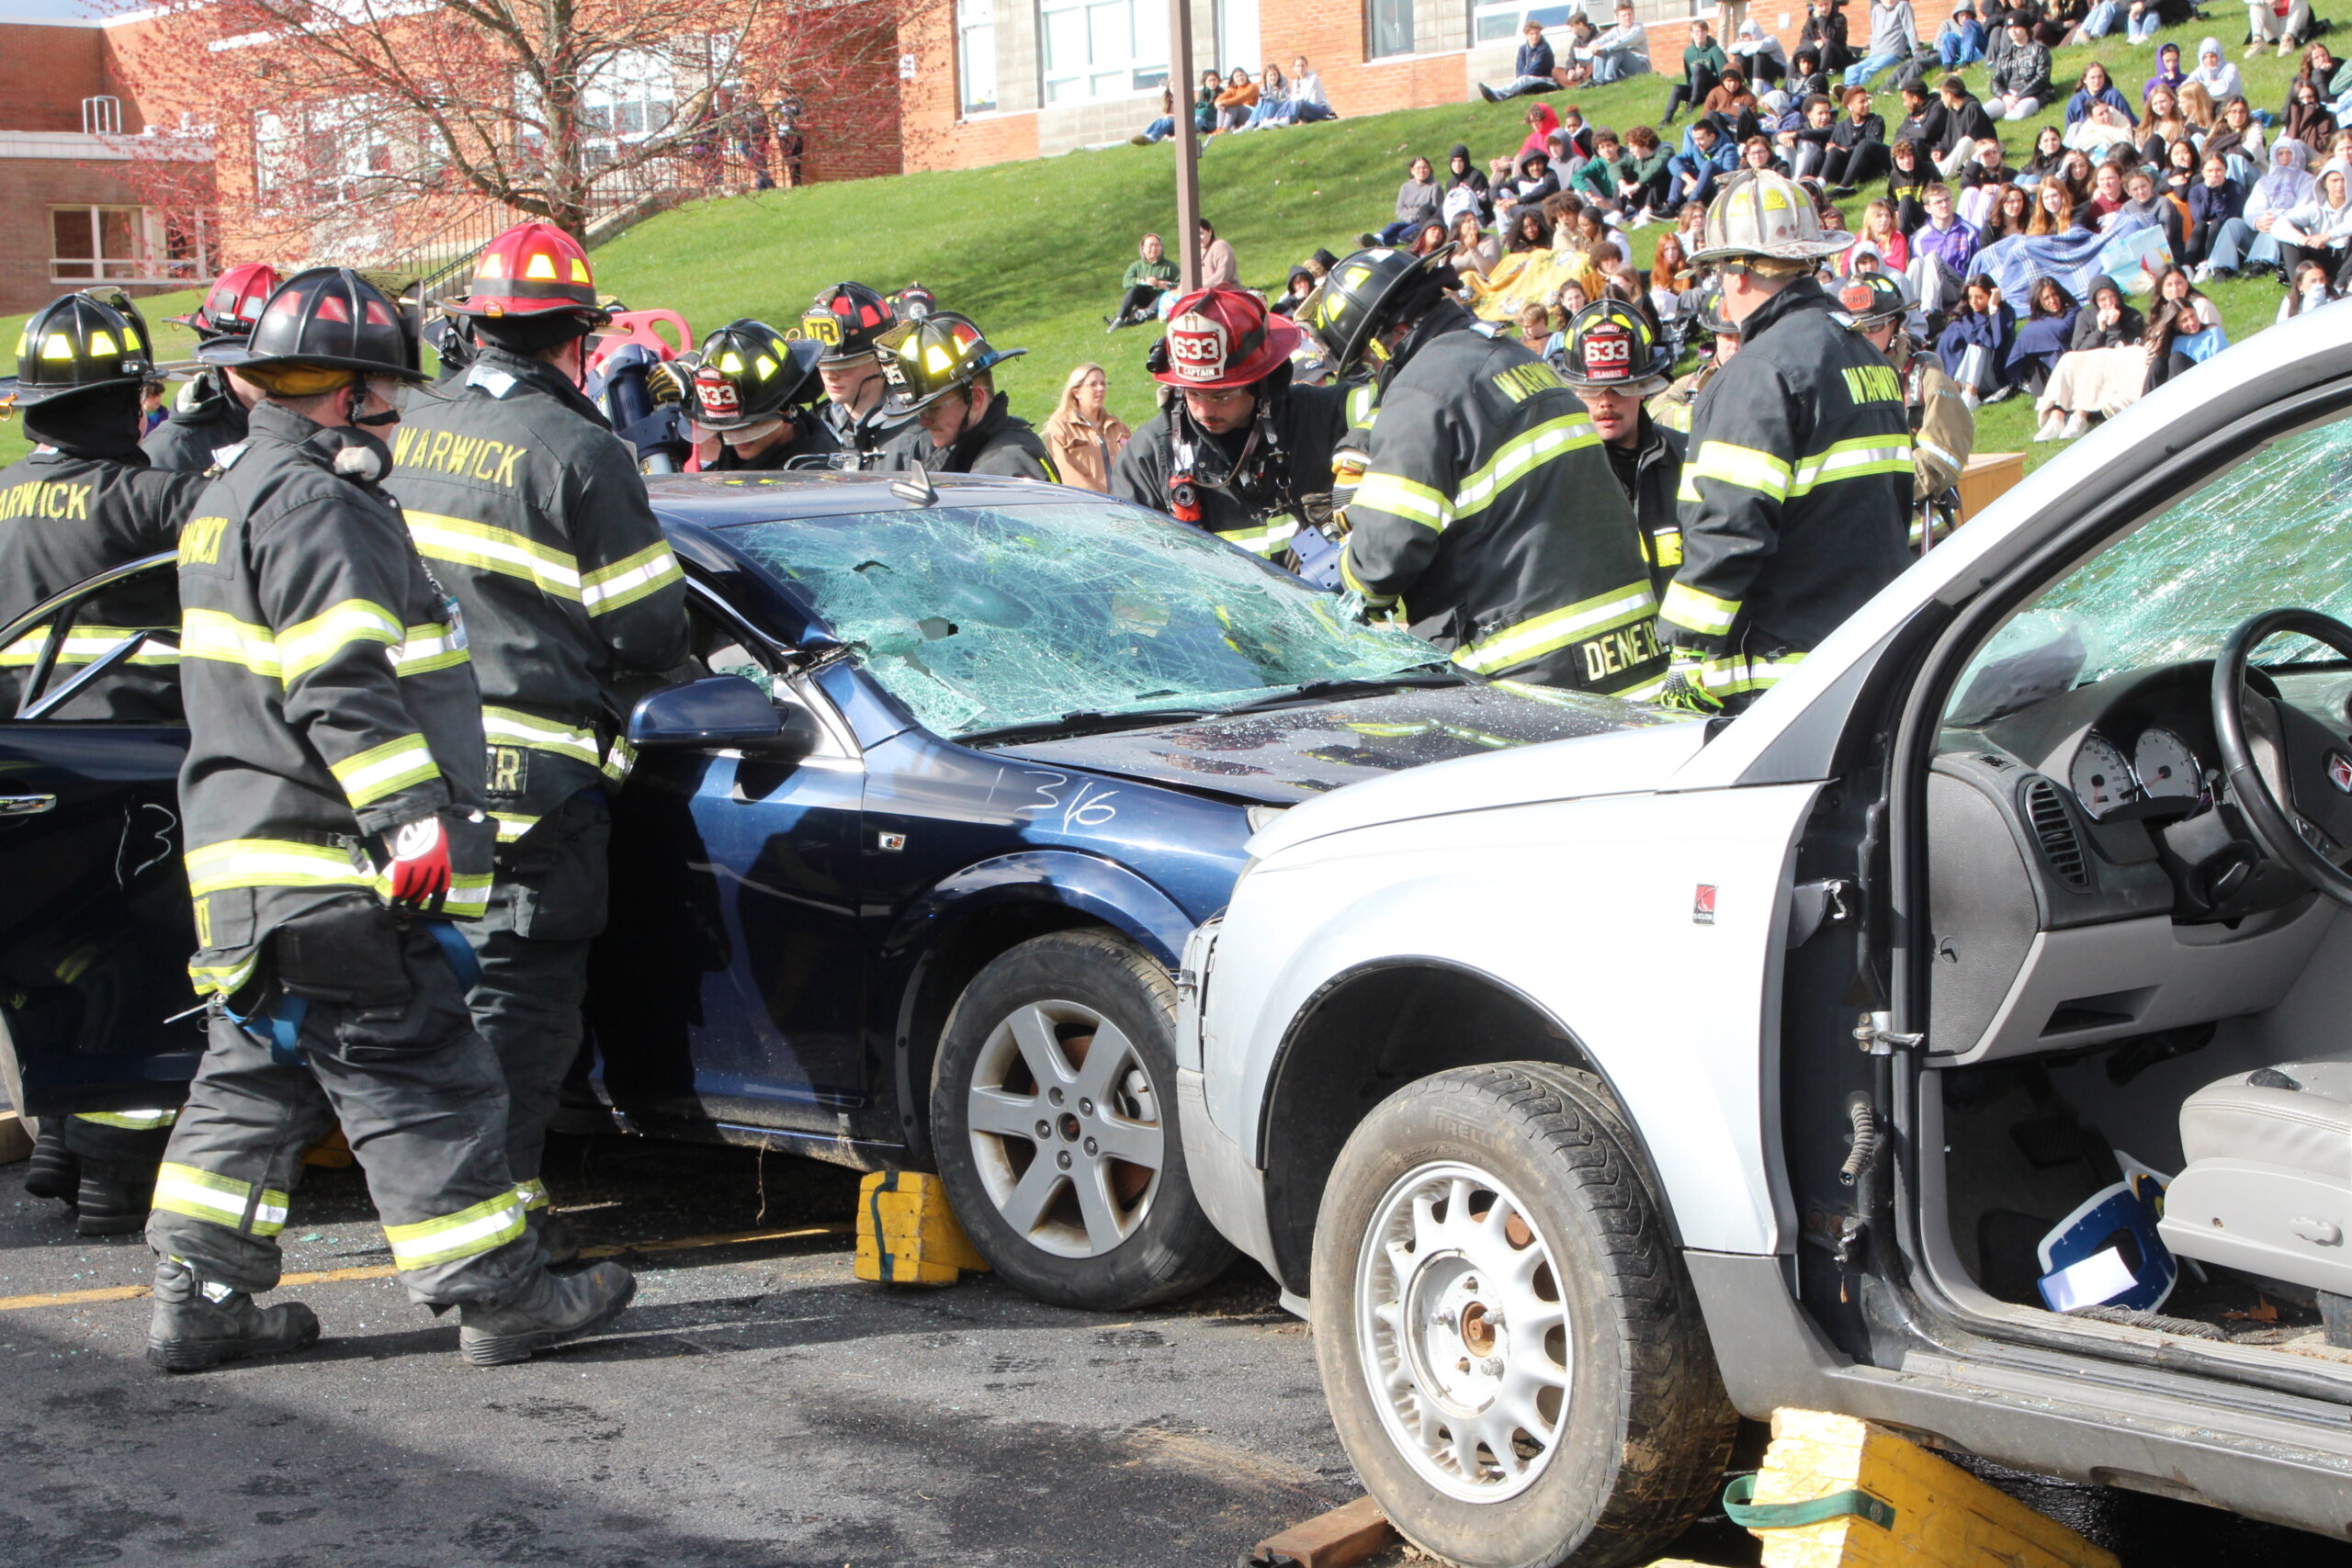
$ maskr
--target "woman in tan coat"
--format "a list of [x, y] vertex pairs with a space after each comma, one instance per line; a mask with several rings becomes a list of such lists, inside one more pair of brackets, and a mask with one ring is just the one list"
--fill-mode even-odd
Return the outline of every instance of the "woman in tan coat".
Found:
[[1087, 362], [1075, 367], [1068, 378], [1057, 409], [1046, 422], [1041, 434], [1057, 469], [1067, 485], [1109, 494], [1108, 476], [1112, 463], [1132, 434], [1130, 428], [1106, 412], [1107, 377], [1102, 366]]

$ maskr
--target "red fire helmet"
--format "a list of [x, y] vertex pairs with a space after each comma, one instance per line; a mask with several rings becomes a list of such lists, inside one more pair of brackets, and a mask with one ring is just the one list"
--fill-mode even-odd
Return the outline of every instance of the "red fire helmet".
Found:
[[533, 220], [511, 227], [490, 243], [480, 255], [467, 298], [447, 308], [459, 314], [490, 318], [571, 313], [601, 324], [610, 314], [599, 306], [587, 254], [572, 237], [550, 223]]
[[245, 335], [251, 332], [266, 299], [282, 280], [277, 269], [266, 263], [249, 263], [229, 268], [216, 278], [198, 309], [186, 317], [170, 319], [193, 330], [202, 339]]
[[1264, 379], [1283, 365], [1303, 339], [1303, 332], [1287, 318], [1271, 315], [1255, 297], [1237, 289], [1216, 288], [1185, 296], [1174, 305], [1166, 332], [1167, 368], [1154, 372], [1154, 378], [1171, 387], [1207, 389], [1243, 389]]

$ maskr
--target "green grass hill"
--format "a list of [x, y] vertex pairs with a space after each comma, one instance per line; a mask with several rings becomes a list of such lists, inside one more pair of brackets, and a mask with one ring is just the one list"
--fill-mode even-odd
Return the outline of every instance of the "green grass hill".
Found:
[[[786, 327], [820, 288], [853, 277], [887, 291], [920, 280], [948, 308], [970, 314], [1000, 347], [1028, 350], [999, 374], [1016, 412], [1042, 421], [1073, 366], [1092, 361], [1109, 369], [1114, 412], [1138, 424], [1154, 406], [1142, 365], [1151, 328], [1104, 334], [1102, 321], [1142, 231], [1173, 231], [1173, 151], [1167, 144], [1079, 152], [1050, 159], [695, 202], [636, 226], [595, 252], [599, 286], [634, 306], [678, 310], [700, 333], [743, 316]], [[1442, 167], [1450, 146], [1465, 142], [1479, 164], [1519, 147], [1523, 107], [1470, 102], [1214, 140], [1201, 158], [1203, 210], [1238, 251], [1245, 283], [1277, 289], [1291, 265], [1321, 245], [1344, 254], [1361, 231], [1386, 221], [1408, 158], [1425, 153]], [[1657, 76], [1573, 95], [1591, 122], [1623, 130], [1655, 120], [1669, 83]], [[2101, 58], [2129, 96], [2154, 70], [2154, 50], [2112, 38], [2057, 54], [2061, 101], [2088, 59]], [[2270, 325], [2280, 296], [2274, 282], [2250, 279], [2212, 288], [2234, 341]], [[1978, 449], [2027, 449], [2036, 460], [2057, 448], [2030, 446], [2030, 414], [2023, 398], [1982, 412]], [[2278, 113], [2295, 62], [2269, 52], [2240, 65], [2256, 108]], [[2230, 41], [2233, 61], [2242, 53], [2236, 15], [2163, 34], [2190, 56], [2207, 30]], [[2060, 119], [2054, 104], [2037, 122], [2002, 127], [2013, 164], [2023, 161], [2040, 124]], [[187, 310], [194, 299], [178, 295], [146, 303], [151, 321]], [[0, 424], [0, 462], [22, 451], [19, 426]], [[159, 325], [166, 357], [187, 353], [186, 334]], [[1659, 229], [1634, 233], [1635, 260], [1645, 264]], [[0, 355], [11, 347], [23, 318], [0, 320]], [[1878, 107], [1893, 121], [1892, 77]], [[1846, 205], [1854, 228], [1868, 191]], [[1982, 66], [1965, 73], [1981, 89]]]

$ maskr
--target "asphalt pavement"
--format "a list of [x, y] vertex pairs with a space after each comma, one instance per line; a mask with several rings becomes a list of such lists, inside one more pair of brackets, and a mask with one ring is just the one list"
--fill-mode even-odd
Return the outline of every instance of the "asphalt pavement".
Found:
[[[809, 1162], [741, 1151], [605, 1137], [557, 1139], [547, 1178], [589, 1243], [621, 1247], [643, 1283], [616, 1333], [511, 1369], [469, 1370], [456, 1358], [454, 1318], [434, 1319], [399, 1292], [356, 1170], [312, 1170], [286, 1232], [288, 1270], [332, 1276], [289, 1290], [319, 1311], [327, 1337], [303, 1356], [166, 1378], [142, 1361], [148, 1303], [120, 1294], [145, 1283], [150, 1258], [140, 1240], [81, 1241], [58, 1204], [24, 1196], [21, 1166], [0, 1168], [0, 1568], [155, 1563], [179, 1568], [442, 1568], [480, 1563], [560, 1563], [584, 1568], [884, 1568], [903, 1563], [1060, 1568], [1224, 1568], [1256, 1540], [1354, 1497], [1360, 1489], [1329, 1425], [1306, 1326], [1280, 1309], [1272, 1282], [1246, 1265], [1187, 1303], [1116, 1316], [1046, 1308], [985, 1276], [941, 1292], [860, 1283], [851, 1277], [855, 1176]], [[2032, 1500], [2115, 1546], [2132, 1565], [2210, 1562], [2222, 1552], [2293, 1568], [2348, 1568], [2352, 1551], [2181, 1505], [2041, 1483]], [[1755, 1542], [1719, 1521], [1693, 1531], [1671, 1554], [1718, 1565], [1756, 1562]]]
[[[137, 1237], [94, 1243], [74, 1238], [60, 1204], [24, 1197], [21, 1165], [0, 1172], [0, 1564], [56, 1567], [94, 1562], [383, 1567], [482, 1562], [621, 1565], [1223, 1564], [1257, 1540], [1354, 1496], [1352, 1473], [1329, 1429], [1304, 1325], [1279, 1309], [1270, 1282], [1243, 1274], [1174, 1309], [1111, 1317], [1042, 1307], [988, 1277], [939, 1292], [860, 1283], [851, 1274], [855, 1176], [811, 1163], [739, 1151], [603, 1138], [560, 1140], [548, 1180], [589, 1242], [610, 1244], [823, 1227], [816, 1235], [636, 1253], [641, 1291], [616, 1333], [510, 1369], [469, 1370], [456, 1358], [454, 1316], [435, 1321], [385, 1278], [322, 1281], [291, 1291], [319, 1312], [327, 1337], [301, 1357], [164, 1378], [141, 1359], [149, 1303], [134, 1299], [19, 1305], [25, 1296], [141, 1285], [150, 1257]], [[312, 1170], [286, 1232], [288, 1272], [366, 1269], [390, 1262], [356, 1171]]]

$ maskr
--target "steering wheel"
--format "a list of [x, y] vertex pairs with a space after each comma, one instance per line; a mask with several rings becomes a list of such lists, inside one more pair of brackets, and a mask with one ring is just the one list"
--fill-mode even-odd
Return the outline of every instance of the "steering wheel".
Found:
[[[2352, 874], [2328, 859], [2307, 840], [2290, 812], [2256, 762], [2245, 726], [2244, 698], [2249, 660], [2256, 649], [2274, 635], [2291, 632], [2320, 642], [2352, 660], [2352, 626], [2308, 609], [2284, 608], [2261, 613], [2242, 623], [2231, 635], [2214, 660], [2211, 696], [2215, 732], [2226, 779], [2247, 822], [2263, 850], [2317, 892], [2352, 908]], [[2282, 737], [2279, 760], [2281, 775], [2292, 776], [2289, 752]], [[2336, 785], [2352, 794], [2352, 776]]]

